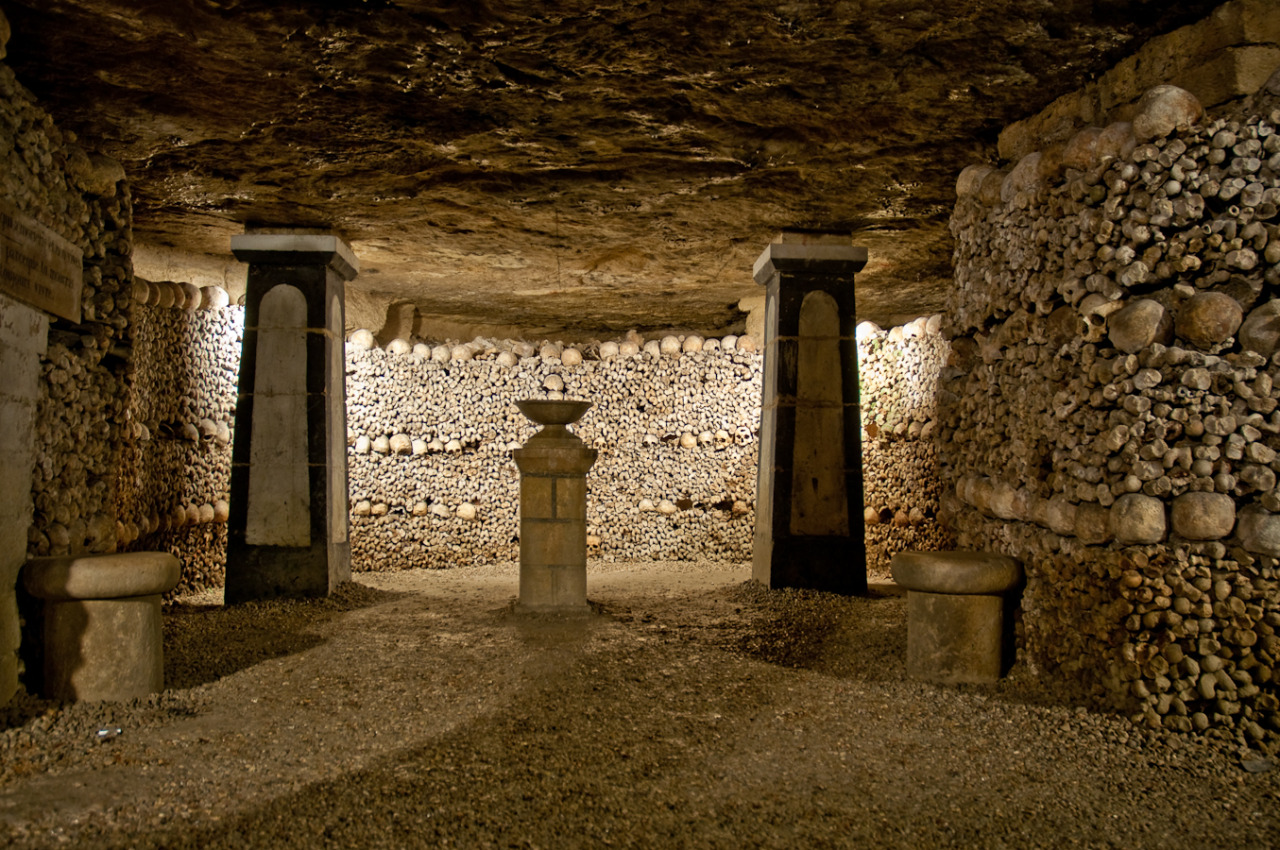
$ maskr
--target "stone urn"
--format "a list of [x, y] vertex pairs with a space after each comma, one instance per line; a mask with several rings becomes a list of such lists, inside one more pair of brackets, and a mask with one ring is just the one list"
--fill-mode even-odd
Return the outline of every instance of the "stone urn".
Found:
[[581, 418], [592, 405], [589, 401], [532, 399], [515, 403], [522, 413], [543, 428], [512, 454], [521, 473], [520, 518], [520, 582], [518, 611], [586, 613], [589, 609], [586, 599], [586, 473], [598, 457], [596, 451], [588, 448], [566, 427]]
[[527, 399], [516, 402], [516, 406], [526, 418], [544, 427], [529, 440], [529, 444], [536, 440], [568, 440], [582, 446], [581, 440], [568, 431], [567, 426], [579, 420], [592, 405], [590, 401], [576, 400]]

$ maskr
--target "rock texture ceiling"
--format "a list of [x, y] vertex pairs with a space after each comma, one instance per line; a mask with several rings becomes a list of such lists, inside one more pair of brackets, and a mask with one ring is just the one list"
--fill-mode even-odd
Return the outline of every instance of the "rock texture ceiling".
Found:
[[1155, 0], [883, 0], [803, 2], [748, 0], [474, 0], [448, 3], [414, 0], [10, 0], [0, 3], [14, 29], [7, 60], [63, 127], [122, 162], [133, 181], [139, 242], [230, 260], [229, 239], [249, 224], [328, 227], [350, 240], [364, 267], [353, 286], [357, 304], [411, 304], [424, 316], [464, 323], [515, 326], [532, 335], [686, 327], [715, 332], [741, 321], [738, 299], [760, 293], [751, 279], [752, 263], [779, 228], [797, 226], [847, 231], [872, 257], [858, 281], [859, 315], [886, 325], [938, 310], [950, 278], [951, 240], [946, 228], [957, 172], [967, 164], [992, 159], [997, 131], [1105, 69], [1148, 38], [1204, 16], [1216, 3]]

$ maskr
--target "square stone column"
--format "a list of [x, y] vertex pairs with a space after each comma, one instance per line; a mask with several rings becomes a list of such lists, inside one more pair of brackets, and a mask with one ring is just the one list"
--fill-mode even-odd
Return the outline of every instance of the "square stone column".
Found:
[[349, 247], [335, 236], [310, 233], [248, 233], [232, 238], [232, 251], [239, 260], [249, 263], [244, 334], [232, 461], [225, 597], [228, 603], [285, 596], [322, 596], [350, 577], [350, 559], [346, 449], [344, 324], [345, 282], [355, 277], [359, 266]]
[[849, 235], [783, 231], [755, 263], [754, 279], [766, 288], [763, 388], [752, 577], [771, 588], [797, 587], [851, 594], [866, 592], [861, 433], [853, 275], [866, 265], [867, 249], [851, 246]]
[[0, 369], [5, 377], [0, 383], [0, 704], [6, 703], [18, 688], [18, 653], [20, 638], [20, 625], [15, 583], [27, 556], [28, 533], [33, 517], [32, 482], [35, 463], [34, 428], [41, 376], [41, 357], [46, 351], [49, 320], [45, 313], [0, 294]]

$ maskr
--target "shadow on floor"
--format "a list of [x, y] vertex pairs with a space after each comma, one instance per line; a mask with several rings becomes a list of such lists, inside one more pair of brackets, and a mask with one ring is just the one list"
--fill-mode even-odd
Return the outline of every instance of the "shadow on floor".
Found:
[[387, 602], [404, 594], [349, 582], [338, 587], [330, 597], [315, 599], [281, 599], [236, 605], [175, 603], [166, 607], [164, 617], [165, 683], [166, 689], [185, 689], [216, 680], [266, 660], [304, 651], [325, 642], [319, 628], [343, 613]]

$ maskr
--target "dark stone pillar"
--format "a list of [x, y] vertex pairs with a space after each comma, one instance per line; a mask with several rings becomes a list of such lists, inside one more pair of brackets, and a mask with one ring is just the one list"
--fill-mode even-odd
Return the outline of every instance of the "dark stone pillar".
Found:
[[772, 588], [791, 587], [816, 589], [848, 594], [867, 591], [863, 509], [861, 430], [855, 330], [854, 275], [866, 264], [867, 249], [851, 246], [848, 235], [784, 231], [762, 254], [754, 266], [754, 279], [766, 288], [765, 357], [752, 577]]
[[358, 264], [349, 247], [335, 236], [303, 233], [249, 233], [232, 238], [232, 252], [249, 266], [244, 335], [232, 462], [225, 596], [228, 603], [285, 596], [322, 596], [350, 577], [346, 450], [344, 327], [344, 288], [357, 272]]

